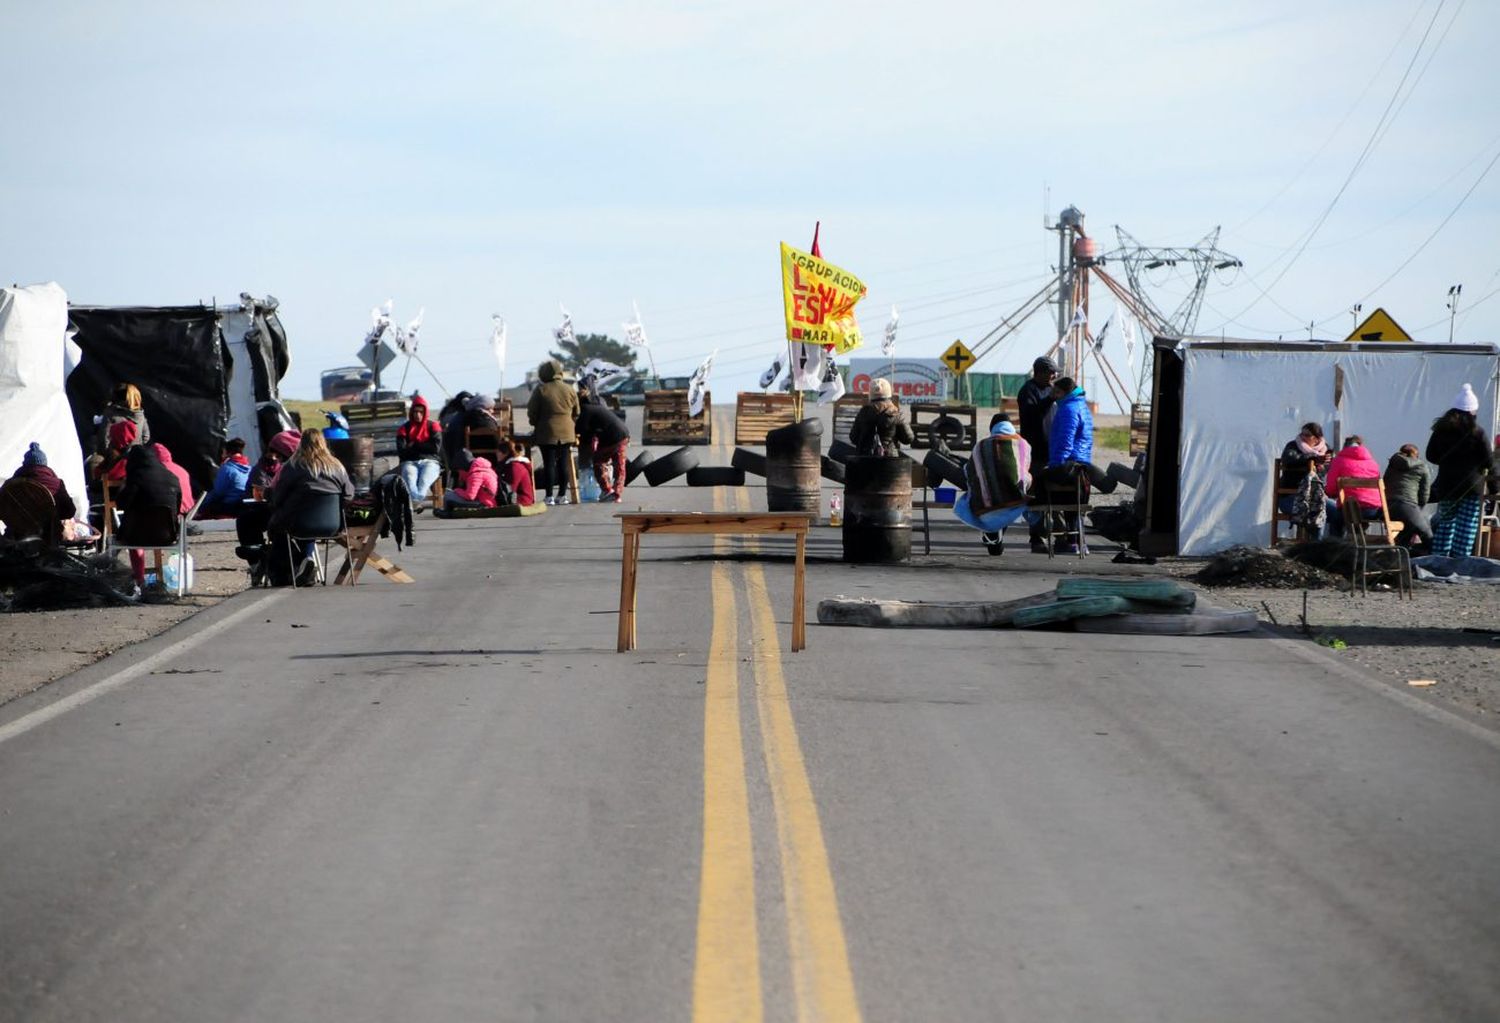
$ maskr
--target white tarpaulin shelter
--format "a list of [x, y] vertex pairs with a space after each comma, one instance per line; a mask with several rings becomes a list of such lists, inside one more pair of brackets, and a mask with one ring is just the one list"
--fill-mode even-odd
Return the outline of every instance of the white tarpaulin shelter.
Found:
[[1191, 338], [1157, 339], [1150, 445], [1148, 449], [1148, 506], [1142, 551], [1205, 556], [1236, 544], [1263, 546], [1269, 543], [1273, 461], [1306, 421], [1321, 423], [1331, 449], [1357, 433], [1381, 466], [1406, 442], [1425, 450], [1432, 421], [1448, 409], [1464, 382], [1470, 383], [1480, 400], [1479, 423], [1492, 437], [1496, 421], [1500, 349], [1493, 345], [1279, 342]]
[[88, 506], [83, 457], [65, 389], [67, 375], [79, 361], [79, 353], [68, 338], [68, 302], [64, 289], [55, 283], [0, 288], [0, 478], [7, 478], [19, 467], [30, 442], [37, 442], [47, 456], [49, 466], [62, 480], [83, 514]]

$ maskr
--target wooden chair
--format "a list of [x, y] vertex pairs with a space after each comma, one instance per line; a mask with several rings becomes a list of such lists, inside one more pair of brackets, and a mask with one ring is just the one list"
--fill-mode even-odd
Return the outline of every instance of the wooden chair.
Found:
[[0, 523], [4, 524], [6, 537], [12, 541], [32, 537], [38, 538], [46, 548], [57, 548], [61, 541], [61, 524], [57, 518], [54, 498], [45, 486], [29, 479], [9, 479], [0, 486]]
[[473, 455], [485, 457], [491, 461], [492, 466], [497, 466], [501, 463], [500, 452], [503, 435], [498, 428], [477, 428], [465, 427], [465, 446]]
[[[1292, 513], [1282, 511], [1280, 505], [1284, 497], [1296, 498], [1299, 487], [1284, 488], [1281, 484], [1282, 474], [1282, 460], [1278, 457], [1273, 461], [1270, 539], [1270, 545], [1273, 549], [1286, 538], [1281, 535], [1280, 524], [1285, 523], [1292, 525], [1294, 530], [1293, 540], [1300, 542], [1310, 539], [1306, 525], [1296, 520]], [[1308, 462], [1308, 472], [1312, 470], [1312, 463]]]
[[[1404, 598], [1411, 597], [1411, 571], [1409, 550], [1394, 543], [1404, 526], [1404, 522], [1391, 520], [1382, 478], [1339, 477], [1337, 481], [1346, 534], [1352, 539], [1355, 554], [1354, 577], [1359, 583], [1362, 596], [1368, 592], [1368, 580], [1371, 575], [1397, 575], [1397, 594]], [[1380, 500], [1380, 518], [1366, 518], [1356, 493], [1362, 490], [1376, 490]], [[1379, 567], [1378, 562], [1383, 559], [1394, 562], [1387, 567]], [[1377, 563], [1376, 568], [1371, 565], [1372, 557]], [[1351, 584], [1350, 592], [1351, 598], [1355, 589]]]

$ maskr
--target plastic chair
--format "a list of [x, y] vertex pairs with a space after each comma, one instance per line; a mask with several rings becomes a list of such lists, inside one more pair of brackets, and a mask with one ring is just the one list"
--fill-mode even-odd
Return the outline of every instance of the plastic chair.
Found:
[[[296, 565], [295, 551], [299, 544], [311, 542], [322, 547], [322, 558], [319, 562], [315, 551], [313, 561], [317, 571], [317, 581], [326, 586], [330, 544], [337, 543], [347, 551], [351, 546], [342, 494], [319, 494], [310, 496], [307, 503], [300, 511], [301, 524], [286, 531], [288, 564]], [[317, 525], [337, 520], [337, 528], [330, 531]], [[292, 587], [296, 589], [298, 571], [292, 570]]]
[[[1408, 598], [1412, 596], [1410, 554], [1406, 548], [1396, 545], [1395, 541], [1405, 524], [1390, 518], [1383, 480], [1379, 478], [1340, 477], [1337, 481], [1346, 533], [1351, 537], [1354, 549], [1354, 575], [1359, 583], [1361, 595], [1368, 594], [1368, 577], [1397, 574], [1397, 589], [1399, 597]], [[1380, 500], [1380, 518], [1365, 518], [1363, 507], [1356, 495], [1359, 490], [1376, 490]], [[1371, 567], [1372, 556], [1377, 562], [1383, 558], [1394, 558], [1394, 567]], [[1376, 527], [1376, 534], [1370, 534], [1369, 527]], [[1350, 597], [1355, 592], [1351, 584]]]

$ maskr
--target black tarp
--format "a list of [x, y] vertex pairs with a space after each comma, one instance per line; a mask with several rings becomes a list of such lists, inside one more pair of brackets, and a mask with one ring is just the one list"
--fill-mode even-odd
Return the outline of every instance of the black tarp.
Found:
[[73, 307], [69, 317], [83, 356], [77, 369], [68, 377], [66, 389], [84, 452], [94, 451], [96, 430], [94, 420], [118, 384], [131, 383], [139, 387], [153, 442], [161, 442], [190, 474], [198, 490], [211, 487], [225, 438], [231, 357], [223, 340], [215, 310], [202, 306], [177, 307]]

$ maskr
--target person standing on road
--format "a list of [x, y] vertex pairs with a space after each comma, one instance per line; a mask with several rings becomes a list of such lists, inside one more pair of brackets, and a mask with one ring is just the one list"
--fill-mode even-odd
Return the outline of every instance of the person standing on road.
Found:
[[[556, 360], [549, 360], [539, 365], [538, 376], [541, 383], [531, 392], [526, 410], [533, 430], [533, 442], [542, 448], [544, 463], [545, 504], [570, 504], [569, 483], [570, 447], [577, 443], [575, 423], [580, 411], [577, 393], [562, 378], [564, 369]], [[552, 496], [555, 488], [558, 496]]]
[[402, 478], [406, 484], [414, 510], [442, 473], [439, 458], [442, 443], [441, 427], [429, 418], [429, 405], [420, 394], [412, 398], [408, 419], [397, 431], [396, 444]]
[[869, 401], [857, 412], [849, 433], [850, 442], [861, 456], [899, 457], [902, 453], [901, 444], [914, 444], [914, 434], [894, 399], [892, 383], [887, 379], [879, 378], [872, 383]]
[[576, 426], [580, 450], [589, 451], [594, 475], [601, 489], [600, 501], [604, 503], [617, 502], [622, 500], [630, 432], [622, 417], [596, 397], [591, 396], [582, 403]]
[[1432, 542], [1432, 528], [1424, 509], [1429, 500], [1430, 474], [1416, 444], [1404, 444], [1390, 459], [1383, 477], [1387, 494], [1388, 509], [1392, 518], [1404, 524], [1396, 542], [1400, 545], [1428, 549]]
[[1431, 496], [1439, 504], [1433, 527], [1432, 554], [1461, 558], [1472, 554], [1478, 533], [1485, 484], [1484, 476], [1491, 466], [1492, 455], [1483, 429], [1477, 425], [1478, 399], [1469, 383], [1465, 383], [1449, 410], [1434, 423], [1425, 454], [1427, 461], [1439, 467]]
[[[1030, 448], [1030, 464], [1026, 467], [1029, 477], [1035, 482], [1041, 469], [1047, 464], [1048, 451], [1046, 417], [1054, 402], [1052, 387], [1059, 373], [1058, 364], [1044, 355], [1034, 360], [1032, 377], [1023, 385], [1017, 396], [1019, 423], [1018, 431]], [[1031, 551], [1044, 554], [1047, 549], [1042, 515], [1038, 512], [1026, 512], [1029, 527]]]

